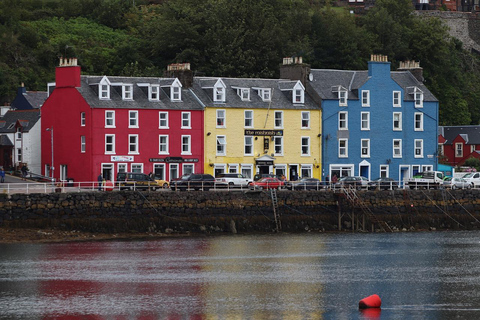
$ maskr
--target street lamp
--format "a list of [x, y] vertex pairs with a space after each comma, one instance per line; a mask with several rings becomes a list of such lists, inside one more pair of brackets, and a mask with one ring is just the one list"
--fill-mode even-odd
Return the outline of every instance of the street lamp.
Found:
[[45, 130], [50, 132], [51, 140], [51, 168], [50, 168], [52, 183], [54, 180], [54, 144], [53, 127], [53, 126], [50, 128], [45, 128], [47, 129]]

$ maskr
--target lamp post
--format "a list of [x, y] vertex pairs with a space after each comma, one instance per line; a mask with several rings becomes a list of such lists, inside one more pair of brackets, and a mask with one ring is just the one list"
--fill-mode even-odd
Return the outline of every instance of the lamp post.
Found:
[[45, 130], [50, 132], [51, 140], [51, 166], [50, 170], [52, 182], [53, 184], [54, 178], [54, 143], [53, 126], [50, 128], [45, 128], [47, 129]]

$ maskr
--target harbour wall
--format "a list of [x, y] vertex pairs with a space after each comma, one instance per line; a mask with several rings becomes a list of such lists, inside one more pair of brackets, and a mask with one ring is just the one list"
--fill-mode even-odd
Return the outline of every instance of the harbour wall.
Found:
[[386, 222], [393, 230], [406, 231], [433, 229], [441, 230], [446, 229], [464, 230], [477, 229], [480, 224], [480, 190], [419, 190], [365, 191], [357, 192], [358, 199], [352, 202], [342, 193], [327, 191], [277, 191], [278, 206], [275, 212], [270, 192], [221, 191], [192, 192], [134, 192], [130, 191], [110, 192], [94, 192], [0, 195], [0, 227], [13, 228], [28, 228], [72, 230], [108, 233], [133, 232], [166, 233], [222, 233], [275, 232], [278, 226], [283, 232], [315, 232], [347, 230], [354, 231], [381, 231], [381, 222]]

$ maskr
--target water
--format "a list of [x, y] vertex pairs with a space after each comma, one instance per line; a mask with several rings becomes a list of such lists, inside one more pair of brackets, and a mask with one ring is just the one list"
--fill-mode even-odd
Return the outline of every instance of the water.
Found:
[[[47, 244], [0, 244], [0, 319], [454, 319], [480, 319], [480, 232], [426, 232], [422, 233], [368, 234], [329, 234], [228, 236], [205, 238], [178, 238], [149, 241], [123, 241]], [[358, 311], [358, 300], [375, 293], [382, 297], [382, 310]]]

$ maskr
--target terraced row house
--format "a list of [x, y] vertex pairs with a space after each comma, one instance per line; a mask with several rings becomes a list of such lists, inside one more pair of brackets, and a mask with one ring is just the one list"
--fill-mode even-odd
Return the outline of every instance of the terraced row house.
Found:
[[390, 72], [390, 64], [385, 57], [375, 57], [369, 62], [369, 71], [316, 70], [303, 63], [301, 58], [285, 59], [281, 69], [281, 79], [194, 77], [189, 64], [177, 64], [169, 66], [165, 77], [83, 76], [75, 58], [62, 60], [57, 68], [54, 89], [42, 107], [42, 154], [43, 174], [62, 180], [95, 181], [100, 172], [106, 179], [115, 180], [117, 172], [129, 171], [149, 173], [154, 172], [159, 178], [170, 180], [190, 172], [218, 174], [223, 172], [242, 173], [249, 177], [263, 173], [273, 173], [291, 180], [301, 177], [313, 177], [325, 179], [327, 175], [364, 175], [368, 178], [375, 178], [380, 175], [402, 178], [420, 170], [433, 170], [436, 166], [436, 158], [429, 145], [436, 151], [436, 138], [438, 111], [438, 102], [410, 70]]

